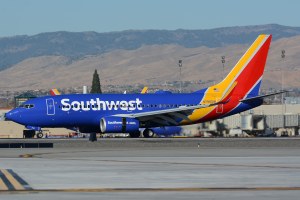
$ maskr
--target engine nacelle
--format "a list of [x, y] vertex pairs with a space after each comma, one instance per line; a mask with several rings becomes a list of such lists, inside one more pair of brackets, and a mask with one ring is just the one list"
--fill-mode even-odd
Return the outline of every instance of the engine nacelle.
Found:
[[100, 129], [102, 133], [127, 133], [138, 132], [139, 130], [139, 126], [140, 124], [138, 120], [130, 118], [120, 117], [102, 117], [100, 121]]

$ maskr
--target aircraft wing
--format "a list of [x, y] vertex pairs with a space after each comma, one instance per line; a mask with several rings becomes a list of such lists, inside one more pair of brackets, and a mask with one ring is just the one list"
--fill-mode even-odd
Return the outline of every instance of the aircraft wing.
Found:
[[237, 82], [233, 82], [229, 89], [224, 96], [222, 100], [211, 104], [201, 104], [193, 106], [181, 106], [177, 108], [175, 108], [160, 110], [154, 111], [144, 112], [129, 114], [123, 114], [113, 115], [119, 117], [133, 118], [137, 119], [141, 122], [152, 122], [162, 126], [174, 126], [179, 125], [178, 120], [179, 119], [188, 121], [192, 121], [187, 117], [192, 114], [195, 109], [199, 109], [214, 106], [220, 104], [225, 104], [229, 102], [231, 97], [232, 92], [233, 92], [235, 87], [237, 84]]
[[217, 103], [209, 104], [201, 104], [193, 106], [181, 106], [177, 108], [173, 108], [169, 109], [154, 111], [145, 112], [129, 114], [125, 114], [113, 115], [119, 117], [133, 118], [137, 119], [141, 122], [151, 121], [152, 122], [163, 126], [178, 125], [178, 123], [175, 119], [180, 119], [184, 120], [191, 121], [188, 117], [188, 115], [192, 114], [195, 109], [199, 109], [217, 105], [220, 104], [224, 104], [224, 102], [215, 102]]

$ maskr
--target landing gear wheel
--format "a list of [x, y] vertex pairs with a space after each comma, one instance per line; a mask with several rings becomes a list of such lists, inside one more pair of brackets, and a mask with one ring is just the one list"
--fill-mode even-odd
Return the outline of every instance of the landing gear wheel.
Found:
[[140, 137], [140, 132], [139, 131], [137, 132], [129, 133], [130, 137], [132, 138], [136, 138]]
[[42, 132], [38, 132], [37, 134], [37, 138], [42, 138], [43, 137], [43, 133]]
[[150, 129], [145, 129], [143, 132], [143, 136], [146, 138], [150, 138], [154, 137], [155, 133]]

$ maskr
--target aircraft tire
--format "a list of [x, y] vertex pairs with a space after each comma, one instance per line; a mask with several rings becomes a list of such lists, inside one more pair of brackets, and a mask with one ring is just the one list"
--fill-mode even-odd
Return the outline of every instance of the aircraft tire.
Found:
[[145, 129], [143, 132], [143, 136], [146, 138], [150, 138], [154, 137], [155, 133], [154, 134], [153, 130], [149, 129]]
[[36, 136], [38, 137], [36, 138], [42, 138], [43, 137], [43, 133], [42, 132], [38, 132]]
[[135, 132], [129, 133], [129, 134], [131, 138], [139, 138], [140, 136], [140, 132], [138, 131], [139, 132]]

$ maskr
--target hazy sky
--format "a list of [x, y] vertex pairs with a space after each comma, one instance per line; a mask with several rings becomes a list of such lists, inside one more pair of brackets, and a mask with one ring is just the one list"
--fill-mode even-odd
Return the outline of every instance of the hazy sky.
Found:
[[24, 34], [31, 35], [43, 32], [64, 31], [74, 31], [78, 32], [85, 31], [107, 32], [134, 29], [165, 29], [169, 30], [180, 29], [207, 29], [221, 27], [233, 26], [256, 25], [274, 23], [291, 26], [296, 26], [300, 27], [300, 0], [287, 0], [283, 1], [275, 0], [208, 0], [204, 1], [200, 0], [0, 0], [0, 37], [5, 36], [23, 35]]

